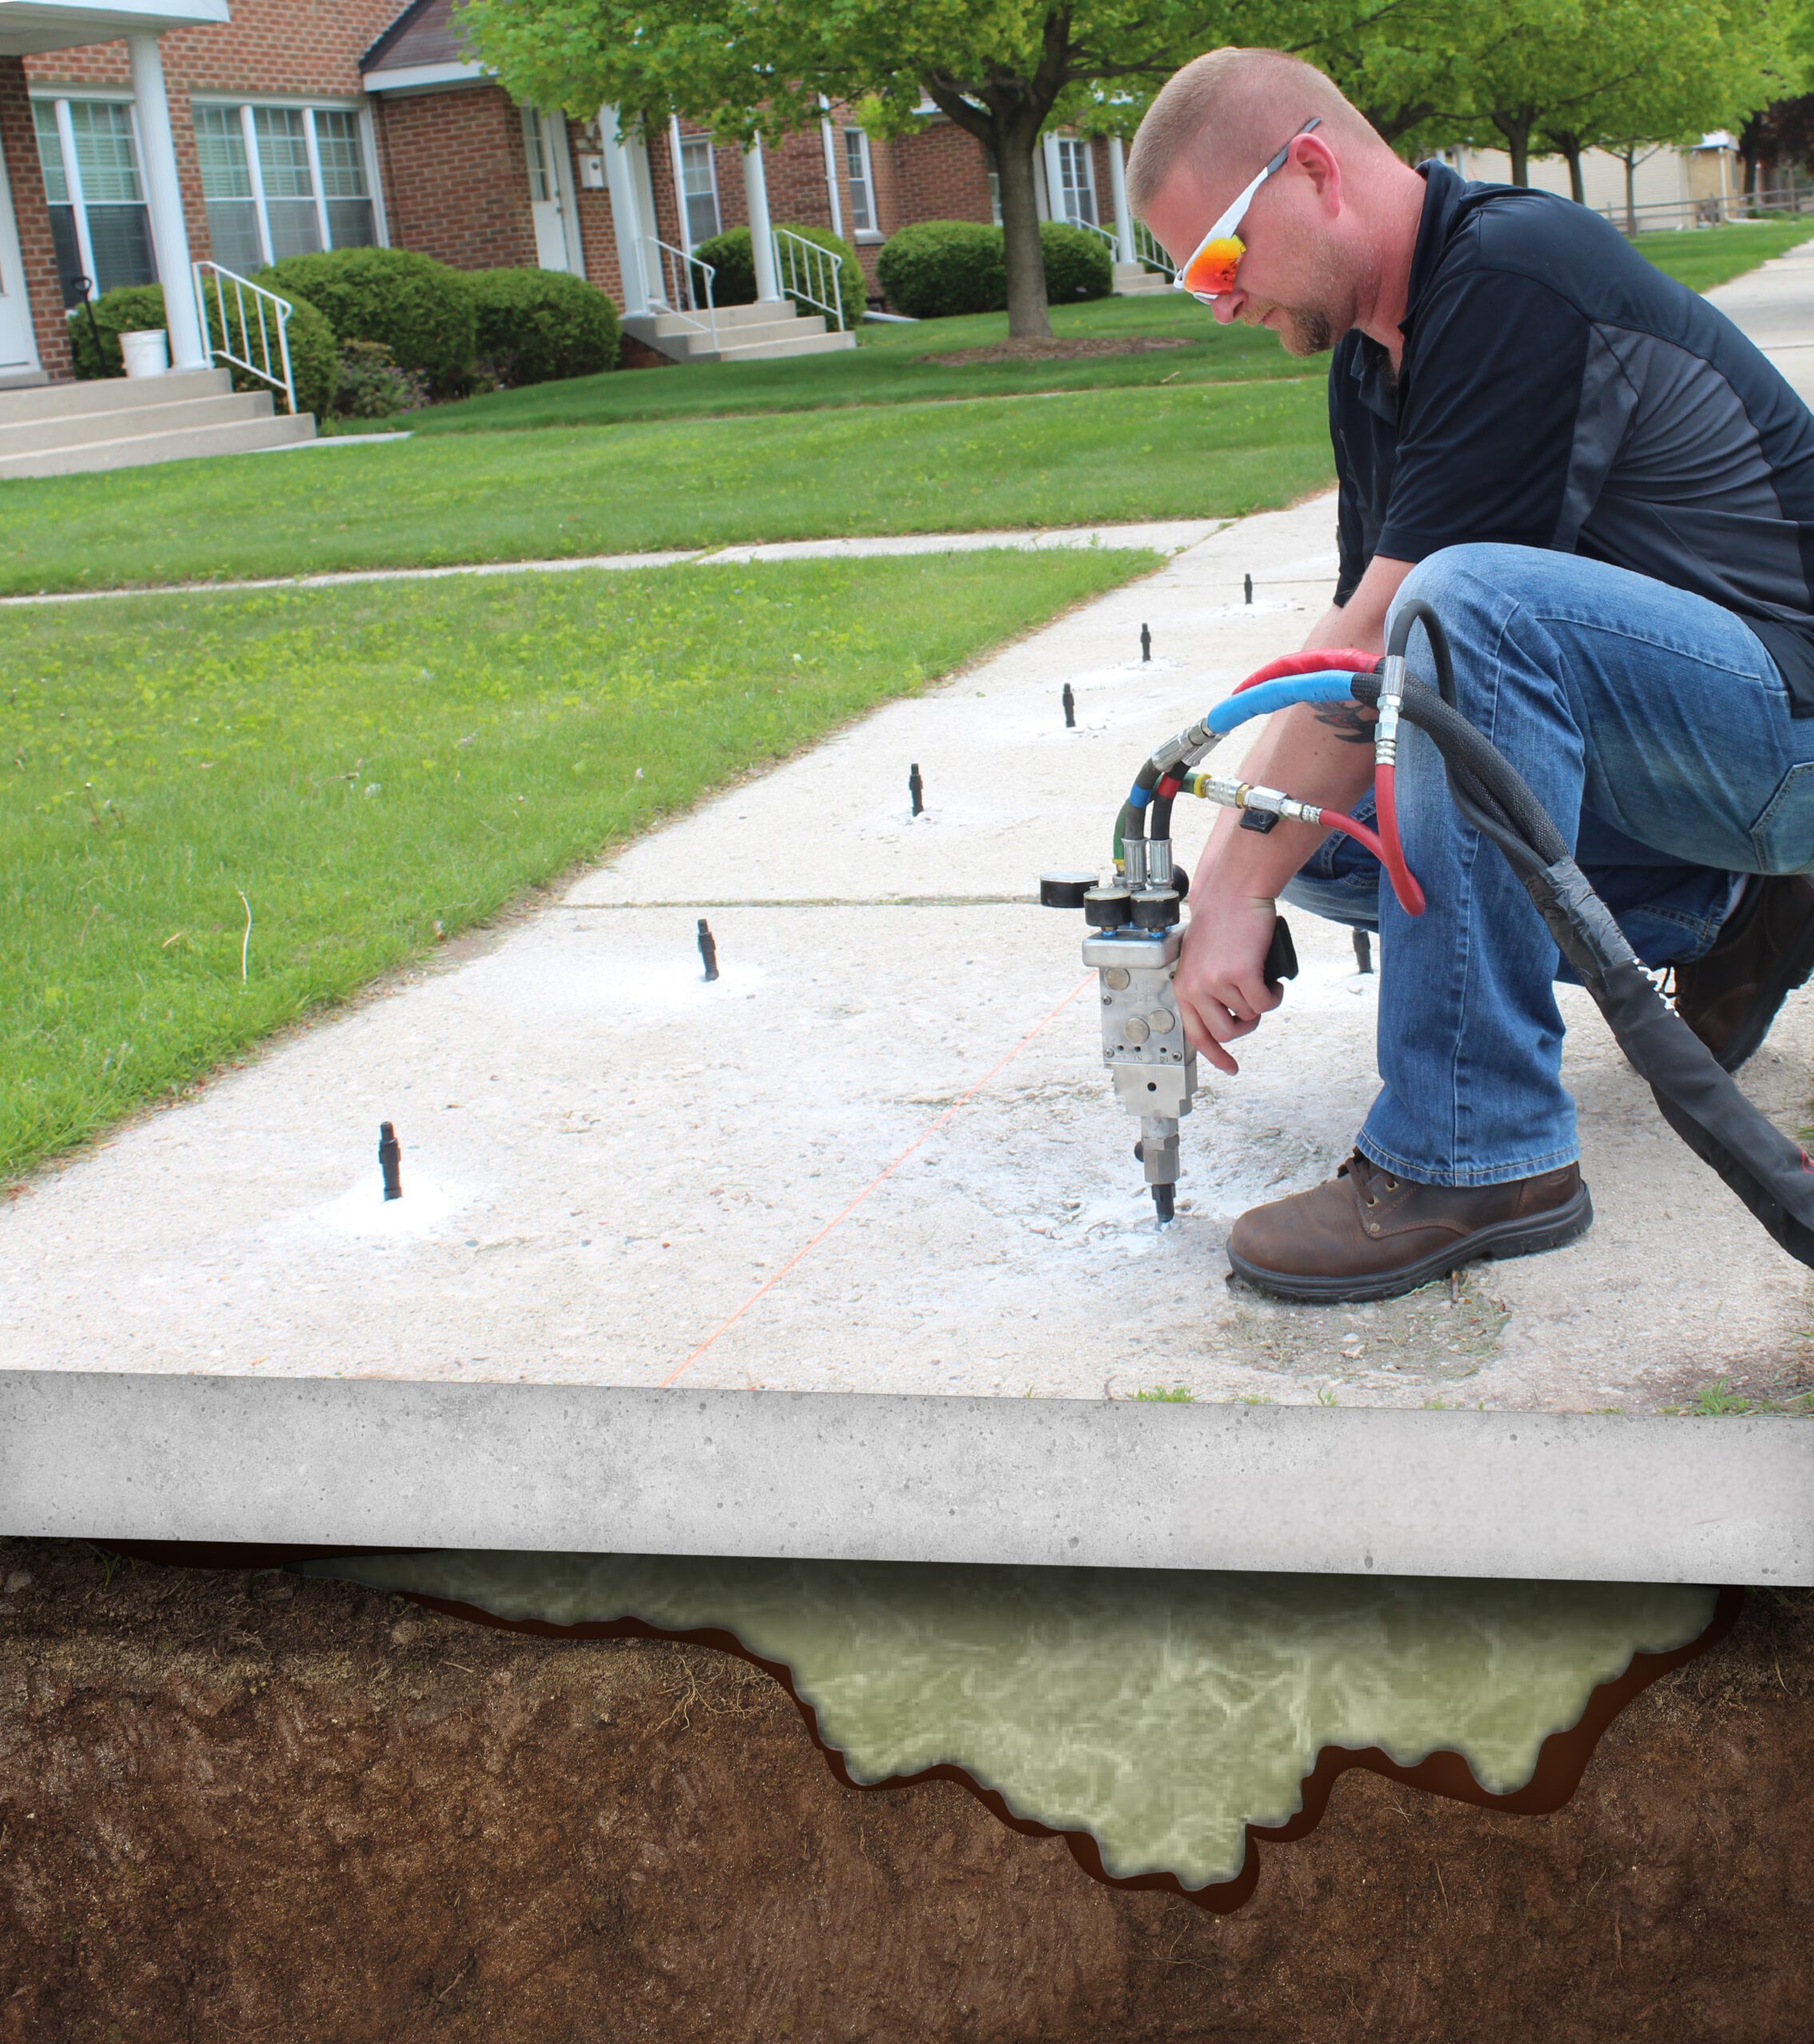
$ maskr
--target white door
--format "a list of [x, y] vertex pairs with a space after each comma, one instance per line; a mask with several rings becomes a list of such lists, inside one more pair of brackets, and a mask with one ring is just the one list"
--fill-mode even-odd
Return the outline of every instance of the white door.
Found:
[[30, 302], [25, 287], [21, 253], [3, 155], [0, 155], [0, 375], [40, 370]]
[[562, 271], [572, 267], [564, 212], [563, 183], [559, 170], [565, 140], [555, 117], [525, 108], [521, 114], [538, 266]]

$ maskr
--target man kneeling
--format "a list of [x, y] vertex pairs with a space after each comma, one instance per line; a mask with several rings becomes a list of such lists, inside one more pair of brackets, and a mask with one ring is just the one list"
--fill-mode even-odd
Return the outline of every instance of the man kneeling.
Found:
[[[1646, 965], [1674, 967], [1677, 1009], [1730, 1071], [1757, 1048], [1786, 995], [1814, 969], [1814, 414], [1728, 319], [1642, 258], [1609, 224], [1569, 200], [1523, 188], [1466, 183], [1441, 162], [1406, 166], [1321, 72], [1277, 51], [1222, 50], [1198, 58], [1169, 81], [1142, 124], [1128, 163], [1129, 197], [1219, 322], [1265, 325], [1297, 355], [1334, 348], [1329, 401], [1340, 489], [1336, 604], [1307, 643], [1381, 651], [1396, 601], [1423, 597], [1444, 620], [1454, 654], [1460, 708], [1522, 772]], [[1404, 730], [1397, 766], [1400, 831], [1428, 908], [1406, 916], [1366, 851], [1295, 822], [1260, 835], [1222, 812], [1194, 879], [1177, 988], [1189, 1037], [1217, 1069], [1279, 999], [1262, 975], [1279, 897], [1382, 936], [1376, 1101], [1334, 1181], [1242, 1214], [1230, 1238], [1234, 1270], [1280, 1297], [1333, 1301], [1391, 1297], [1479, 1258], [1559, 1247], [1591, 1224], [1571, 1099], [1561, 1083], [1557, 949], [1507, 862], [1457, 811], [1430, 741]], [[1372, 731], [1357, 707], [1333, 704], [1277, 715], [1243, 773], [1306, 801], [1368, 816]], [[1408, 645], [1412, 672], [1432, 674], [1420, 628]]]

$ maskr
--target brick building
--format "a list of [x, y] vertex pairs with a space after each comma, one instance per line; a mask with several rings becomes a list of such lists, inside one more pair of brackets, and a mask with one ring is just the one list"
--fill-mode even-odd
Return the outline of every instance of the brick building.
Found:
[[[288, 253], [370, 242], [421, 249], [461, 267], [537, 264], [586, 275], [635, 319], [683, 295], [691, 249], [722, 228], [758, 220], [834, 228], [857, 246], [873, 295], [875, 253], [891, 232], [917, 219], [994, 217], [991, 176], [981, 145], [929, 110], [921, 133], [877, 143], [832, 109], [817, 129], [747, 156], [679, 120], [648, 137], [620, 135], [613, 109], [585, 123], [517, 106], [461, 49], [449, 20], [454, 0], [6, 0], [0, 25], [0, 386], [70, 375], [67, 318], [85, 278], [94, 291], [184, 274], [194, 259], [247, 275]], [[1119, 150], [1054, 136], [1040, 164], [1042, 211], [1112, 226]], [[188, 292], [167, 294], [173, 366], [200, 366], [201, 330]]]

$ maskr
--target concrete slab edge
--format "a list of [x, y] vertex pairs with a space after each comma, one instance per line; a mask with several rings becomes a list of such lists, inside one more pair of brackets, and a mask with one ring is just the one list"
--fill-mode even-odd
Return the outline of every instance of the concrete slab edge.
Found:
[[1814, 1585], [1814, 1426], [1781, 1420], [1713, 1420], [615, 1388], [0, 1371], [0, 1535], [266, 1542], [1776, 1585]]

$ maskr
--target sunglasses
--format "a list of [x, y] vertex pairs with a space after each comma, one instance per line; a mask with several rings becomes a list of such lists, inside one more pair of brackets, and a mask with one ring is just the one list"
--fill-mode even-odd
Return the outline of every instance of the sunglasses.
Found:
[[1273, 156], [1218, 219], [1173, 278], [1174, 287], [1186, 291], [1201, 303], [1210, 304], [1232, 287], [1238, 267], [1246, 250], [1238, 231], [1259, 188], [1287, 163], [1293, 142], [1320, 125], [1320, 116], [1309, 120]]

